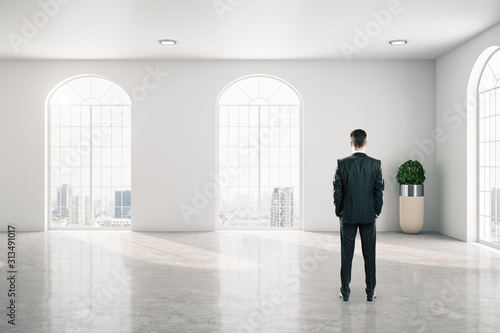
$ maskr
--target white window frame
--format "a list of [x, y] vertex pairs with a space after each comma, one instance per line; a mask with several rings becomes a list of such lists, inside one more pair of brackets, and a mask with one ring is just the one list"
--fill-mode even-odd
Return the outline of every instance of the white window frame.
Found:
[[[303, 188], [303, 143], [304, 139], [303, 132], [304, 103], [302, 98], [298, 91], [289, 83], [282, 79], [274, 76], [263, 74], [255, 74], [242, 77], [235, 80], [228, 84], [220, 93], [215, 102], [215, 126], [216, 130], [215, 137], [215, 165], [216, 175], [215, 180], [217, 183], [215, 201], [215, 230], [303, 230], [304, 225], [303, 218], [304, 205], [303, 196], [304, 191]], [[293, 194], [298, 196], [298, 201], [299, 205], [298, 209], [298, 215], [299, 225], [292, 227], [255, 227], [251, 226], [247, 227], [221, 227], [219, 221], [219, 192], [218, 175], [220, 171], [219, 158], [219, 136], [220, 132], [219, 123], [219, 108], [221, 105], [219, 101], [228, 88], [232, 87], [239, 82], [251, 78], [269, 78], [279, 81], [293, 91], [300, 101], [300, 105], [294, 104], [294, 106], [298, 106], [299, 110], [299, 186], [299, 194]], [[258, 191], [258, 200], [260, 200], [261, 191]], [[258, 127], [260, 132], [261, 125], [259, 120]], [[262, 165], [258, 165], [259, 170]], [[259, 190], [260, 188], [260, 178], [259, 180]], [[280, 105], [271, 105], [275, 107]], [[249, 107], [253, 105], [248, 104]], [[259, 220], [260, 218], [260, 211], [259, 213]]]
[[[481, 168], [491, 168], [491, 165], [485, 166], [487, 165], [482, 166], [481, 155], [481, 149], [482, 139], [484, 128], [481, 132], [481, 120], [487, 118], [481, 110], [481, 109], [487, 107], [481, 103], [481, 95], [487, 92], [491, 94], [491, 90], [495, 92], [495, 106], [497, 109], [500, 102], [496, 97], [500, 96], [500, 87], [497, 82], [497, 87], [480, 92], [481, 83], [485, 69], [489, 66], [490, 60], [494, 57], [500, 57], [500, 48], [498, 48], [489, 56], [485, 64], [481, 70], [477, 87], [477, 168], [477, 189], [478, 193], [477, 200], [477, 240], [478, 242], [495, 248], [500, 249], [500, 242], [496, 244], [490, 241], [483, 239], [482, 228], [487, 227], [486, 223], [483, 225], [483, 219], [491, 219], [491, 216], [482, 214], [481, 204], [483, 203], [481, 198], [484, 193], [492, 193], [481, 189]], [[500, 129], [495, 125], [493, 129], [495, 134], [494, 142], [496, 145], [500, 145]], [[500, 168], [500, 164], [495, 162], [495, 174], [497, 174]], [[500, 229], [497, 225], [496, 229], [497, 239], [499, 238]], [[496, 77], [500, 78], [500, 72], [494, 73]], [[500, 113], [495, 113], [494, 117], [500, 117]], [[490, 186], [492, 181], [488, 175]], [[497, 224], [500, 223], [500, 221], [497, 217]], [[490, 97], [488, 104], [491, 102], [492, 98]], [[484, 200], [490, 200], [490, 196]], [[491, 210], [491, 200], [489, 209]], [[487, 116], [491, 119], [492, 115]], [[489, 131], [492, 130], [490, 125]], [[496, 192], [500, 195], [500, 191]], [[498, 206], [496, 210], [500, 210]], [[498, 161], [498, 156], [495, 157]], [[491, 149], [488, 155], [490, 155]]]
[[[51, 107], [56, 105], [51, 104], [52, 98], [58, 93], [59, 89], [63, 88], [73, 81], [86, 78], [93, 78], [102, 79], [110, 82], [114, 86], [122, 90], [123, 98], [112, 103], [102, 104], [84, 104], [83, 102], [88, 99], [98, 100], [89, 96], [82, 100], [82, 104], [78, 105], [76, 104], [67, 106], [76, 106], [80, 107], [89, 106], [91, 115], [93, 106], [108, 107], [129, 107], [131, 112], [132, 103], [129, 96], [125, 90], [108, 78], [98, 75], [88, 74], [71, 77], [63, 81], [54, 87], [48, 95], [45, 104], [46, 129], [45, 144], [45, 164], [46, 168], [45, 177], [45, 226], [45, 230], [130, 230], [131, 226], [125, 227], [93, 227], [92, 223], [88, 226], [81, 225], [69, 226], [52, 226], [52, 204], [51, 199], [52, 195], [51, 172], [52, 163], [51, 158], [51, 150], [52, 146], [51, 139], [51, 132], [52, 128], [51, 119]], [[92, 192], [92, 179], [90, 179], [90, 192]], [[90, 202], [91, 211], [94, 203]], [[92, 167], [92, 156], [91, 158], [90, 170]], [[123, 196], [121, 204], [123, 208]], [[90, 119], [91, 123], [92, 121], [92, 114]], [[92, 123], [89, 125], [92, 129]], [[119, 127], [124, 128], [123, 125]]]

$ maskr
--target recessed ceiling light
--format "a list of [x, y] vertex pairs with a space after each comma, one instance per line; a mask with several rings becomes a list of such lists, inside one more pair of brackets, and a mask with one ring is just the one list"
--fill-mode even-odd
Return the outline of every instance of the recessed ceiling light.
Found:
[[407, 44], [407, 40], [399, 39], [397, 40], [392, 40], [388, 42], [390, 43], [388, 44], [397, 46], [399, 45], [403, 45]]
[[162, 45], [174, 45], [178, 42], [176, 40], [168, 39], [163, 39], [158, 42]]

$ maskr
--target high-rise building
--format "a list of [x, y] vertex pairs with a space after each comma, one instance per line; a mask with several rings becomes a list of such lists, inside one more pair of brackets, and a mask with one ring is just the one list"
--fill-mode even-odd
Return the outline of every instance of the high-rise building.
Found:
[[491, 222], [495, 222], [499, 221], [500, 217], [500, 188], [492, 188], [490, 194], [491, 192]]
[[90, 197], [84, 193], [82, 193], [79, 195], [72, 196], [70, 201], [71, 203], [69, 217], [70, 217], [69, 224], [89, 225], [93, 224], [92, 223], [92, 216], [91, 211]]
[[68, 223], [69, 214], [70, 210], [72, 193], [72, 189], [69, 185], [65, 184], [61, 185], [63, 186], [57, 188], [57, 202], [58, 206], [56, 207], [56, 211], [60, 212], [60, 219], [62, 220], [66, 220]]
[[80, 218], [81, 216], [80, 211], [81, 207], [80, 202], [80, 198], [77, 196], [72, 196], [70, 199], [71, 206], [70, 207], [69, 220], [69, 224], [80, 224]]
[[293, 212], [294, 208], [293, 199], [293, 188], [289, 187], [284, 188], [275, 188], [271, 198], [270, 219], [270, 227], [293, 227]]
[[121, 218], [130, 219], [131, 217], [131, 191], [127, 190], [128, 191], [115, 191], [115, 212], [114, 217], [117, 218]]

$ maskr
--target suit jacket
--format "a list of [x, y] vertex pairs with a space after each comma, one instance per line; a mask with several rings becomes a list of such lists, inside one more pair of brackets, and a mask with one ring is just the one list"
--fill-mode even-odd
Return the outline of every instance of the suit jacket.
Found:
[[333, 191], [335, 210], [336, 215], [340, 218], [341, 222], [354, 224], [359, 223], [365, 224], [370, 223], [374, 223], [376, 219], [381, 212], [383, 203], [383, 199], [384, 181], [382, 176], [381, 161], [370, 157], [363, 153], [354, 153], [350, 156], [339, 160], [333, 184], [334, 189]]

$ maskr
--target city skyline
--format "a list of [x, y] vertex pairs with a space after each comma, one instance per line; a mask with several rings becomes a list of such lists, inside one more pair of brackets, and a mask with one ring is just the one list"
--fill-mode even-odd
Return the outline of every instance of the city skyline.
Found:
[[115, 190], [113, 196], [109, 197], [104, 196], [95, 199], [92, 204], [90, 193], [83, 191], [77, 191], [68, 184], [64, 184], [57, 188], [57, 199], [52, 201], [52, 226], [61, 226], [59, 227], [72, 226], [107, 227], [130, 227], [131, 221], [131, 190]]

